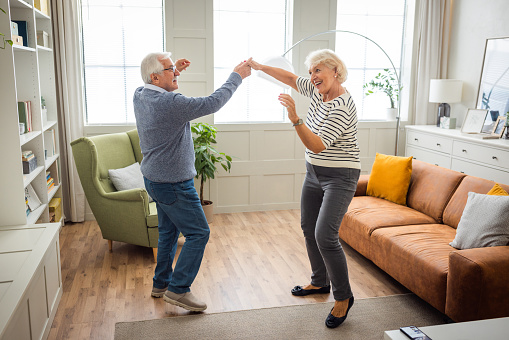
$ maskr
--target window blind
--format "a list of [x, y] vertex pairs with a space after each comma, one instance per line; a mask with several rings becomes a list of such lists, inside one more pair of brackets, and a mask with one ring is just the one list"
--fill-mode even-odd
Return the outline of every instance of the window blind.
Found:
[[140, 75], [140, 64], [145, 55], [151, 52], [164, 51], [164, 40], [163, 23], [164, 17], [162, 0], [146, 0], [142, 1], [126, 0], [82, 0], [82, 34], [85, 90], [86, 120], [86, 125], [117, 124], [127, 124], [135, 122], [132, 100], [135, 88], [144, 85]]

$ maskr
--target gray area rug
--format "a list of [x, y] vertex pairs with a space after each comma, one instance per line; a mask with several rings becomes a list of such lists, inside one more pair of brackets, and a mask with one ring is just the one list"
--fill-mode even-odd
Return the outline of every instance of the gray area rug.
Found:
[[383, 339], [384, 331], [396, 329], [403, 326], [415, 325], [419, 327], [446, 323], [446, 317], [421, 299], [411, 294], [384, 297], [372, 298], [356, 300], [344, 324], [335, 329], [328, 329], [324, 323], [326, 317], [333, 306], [333, 302], [311, 304], [207, 314], [200, 314], [170, 317], [163, 319], [129, 322], [120, 322], [115, 325], [115, 340], [134, 339], [148, 339], [152, 340], [165, 339], [288, 339], [339, 339], [356, 340]]

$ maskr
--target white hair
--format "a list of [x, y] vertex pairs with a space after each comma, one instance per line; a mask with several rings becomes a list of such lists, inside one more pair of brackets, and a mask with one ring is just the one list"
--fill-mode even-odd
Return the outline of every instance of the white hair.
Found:
[[322, 49], [311, 52], [307, 57], [305, 61], [305, 65], [309, 68], [313, 67], [319, 64], [322, 64], [338, 73], [337, 79], [341, 85], [343, 83], [347, 80], [348, 72], [346, 66], [343, 61], [339, 58], [335, 52], [329, 49]]
[[157, 52], [155, 53], [150, 53], [142, 60], [141, 65], [141, 76], [145, 84], [150, 84], [152, 81], [150, 75], [154, 73], [158, 74], [163, 71], [164, 67], [160, 61], [164, 59], [169, 59], [171, 55], [171, 52]]

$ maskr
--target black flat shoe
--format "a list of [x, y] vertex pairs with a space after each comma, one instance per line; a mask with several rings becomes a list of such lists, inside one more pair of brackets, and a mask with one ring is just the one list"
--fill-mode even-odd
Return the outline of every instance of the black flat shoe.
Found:
[[291, 293], [295, 296], [305, 296], [313, 294], [323, 294], [330, 293], [330, 286], [328, 286], [322, 287], [318, 289], [304, 289], [300, 286], [295, 286], [291, 291]]
[[331, 311], [325, 321], [326, 326], [329, 328], [335, 328], [342, 324], [345, 321], [349, 311], [352, 306], [353, 306], [354, 302], [354, 297], [352, 296], [349, 300], [348, 308], [345, 315], [342, 317], [336, 317], [331, 314], [334, 307], [331, 310]]

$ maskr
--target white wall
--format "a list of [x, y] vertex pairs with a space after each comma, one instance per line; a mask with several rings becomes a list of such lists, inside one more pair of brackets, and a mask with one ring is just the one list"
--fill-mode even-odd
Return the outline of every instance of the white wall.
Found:
[[486, 38], [509, 37], [509, 21], [507, 15], [509, 11], [509, 1], [505, 0], [456, 0], [453, 5], [451, 39], [448, 66], [448, 79], [459, 79], [464, 80], [462, 102], [457, 104], [451, 104], [451, 116], [458, 118], [458, 125], [462, 124], [468, 108], [475, 108], [476, 104], [482, 68]]

